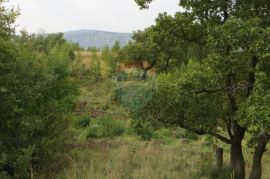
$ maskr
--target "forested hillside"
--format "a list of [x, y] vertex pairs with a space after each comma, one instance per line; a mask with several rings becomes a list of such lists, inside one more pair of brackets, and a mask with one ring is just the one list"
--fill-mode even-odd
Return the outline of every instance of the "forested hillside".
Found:
[[88, 30], [75, 30], [77, 31], [64, 32], [64, 38], [75, 43], [78, 43], [81, 47], [85, 48], [92, 47], [101, 48], [107, 45], [111, 47], [112, 47], [115, 41], [119, 41], [122, 46], [126, 45], [131, 38], [132, 34], [128, 33], [107, 32], [104, 31]]
[[[270, 2], [266, 0], [257, 1], [247, 0], [214, 0], [210, 1], [192, 0], [182, 0], [179, 5], [182, 10], [172, 15], [160, 13], [152, 26], [133, 32], [130, 42], [128, 33], [124, 35], [126, 41], [119, 41], [118, 34], [111, 34], [96, 32], [93, 39], [83, 31], [67, 34], [34, 35], [21, 30], [20, 35], [15, 34], [16, 28], [15, 21], [20, 12], [16, 9], [6, 7], [4, 1], [0, 0], [0, 178], [7, 179], [33, 178], [48, 179], [95, 179], [99, 178], [118, 179], [218, 179], [270, 179], [270, 149], [268, 145], [270, 136]], [[139, 8], [147, 10], [153, 0], [135, 0]], [[80, 43], [84, 48], [66, 38], [90, 41], [96, 45]]]

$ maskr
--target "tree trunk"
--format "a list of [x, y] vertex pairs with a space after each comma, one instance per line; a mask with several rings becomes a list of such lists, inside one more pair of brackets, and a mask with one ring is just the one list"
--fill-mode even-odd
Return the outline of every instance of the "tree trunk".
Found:
[[[242, 141], [245, 135], [246, 130], [247, 129], [239, 125], [237, 121], [232, 121], [232, 128], [233, 134], [230, 133], [231, 143], [231, 160], [232, 178], [235, 179], [245, 179], [245, 163], [243, 154], [242, 149]], [[233, 111], [236, 111], [237, 107], [235, 105], [235, 99], [233, 98], [231, 98], [232, 107]]]
[[145, 70], [143, 71], [142, 80], [146, 80], [147, 78], [147, 74], [148, 70]]
[[147, 72], [153, 68], [155, 66], [156, 62], [157, 61], [152, 62], [148, 67], [144, 67], [143, 61], [140, 65], [140, 66], [143, 71], [143, 73], [142, 80], [146, 80], [147, 78]]
[[233, 143], [231, 145], [231, 162], [233, 173], [233, 178], [236, 179], [245, 179], [245, 164], [243, 155], [242, 150], [242, 146], [241, 141], [233, 141]]
[[261, 163], [263, 155], [266, 149], [266, 146], [269, 140], [269, 137], [267, 133], [266, 132], [262, 132], [258, 137], [257, 140], [257, 144], [255, 148], [255, 151], [253, 157], [253, 161], [251, 174], [249, 178], [252, 179], [260, 179], [262, 174], [262, 165]]
[[216, 162], [217, 168], [218, 170], [222, 170], [223, 168], [223, 148], [217, 148], [216, 153]]
[[230, 156], [230, 168], [232, 172], [231, 179], [233, 179], [235, 175], [234, 176], [234, 171], [235, 165], [234, 167], [235, 161], [234, 155], [235, 157], [233, 150], [234, 152], [233, 147], [233, 145], [231, 145]]

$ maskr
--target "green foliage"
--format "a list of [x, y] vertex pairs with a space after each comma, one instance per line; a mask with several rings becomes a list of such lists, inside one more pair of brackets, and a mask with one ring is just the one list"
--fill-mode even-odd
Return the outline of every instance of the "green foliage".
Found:
[[[242, 148], [242, 141], [247, 133], [251, 134], [254, 138], [260, 134], [264, 134], [264, 145], [256, 145], [254, 165], [251, 178], [261, 178], [260, 165], [261, 161], [256, 161], [256, 156], [262, 156], [265, 147], [269, 140], [269, 101], [269, 70], [265, 70], [269, 65], [269, 48], [270, 24], [269, 20], [270, 10], [270, 2], [265, 0], [261, 1], [226, 0], [214, 1], [188, 0], [183, 0], [178, 4], [187, 11], [176, 13], [173, 17], [166, 14], [160, 15], [157, 21], [157, 25], [165, 32], [172, 36], [172, 39], [177, 39], [186, 45], [190, 43], [198, 45], [203, 49], [204, 53], [201, 63], [195, 68], [189, 68], [180, 74], [159, 75], [156, 84], [149, 88], [152, 93], [150, 98], [146, 95], [139, 99], [140, 111], [135, 112], [138, 119], [146, 119], [150, 121], [158, 120], [167, 125], [176, 125], [194, 132], [201, 135], [205, 134], [209, 134], [216, 137], [232, 146], [232, 156], [240, 161], [240, 166], [232, 165], [235, 173], [235, 178], [245, 178], [245, 169], [243, 156], [241, 151], [237, 154], [233, 152], [236, 148], [235, 142]], [[151, 0], [135, 0], [138, 5], [142, 8], [147, 8]], [[224, 131], [229, 133], [225, 136]], [[147, 101], [143, 98], [147, 97]]]
[[[73, 59], [70, 53], [71, 45], [66, 42], [61, 35], [50, 35], [46, 37], [38, 36], [30, 36], [26, 34], [20, 37], [9, 37], [0, 40], [0, 114], [1, 118], [0, 133], [0, 172], [12, 178], [28, 178], [30, 170], [36, 173], [51, 169], [47, 166], [53, 166], [57, 163], [61, 163], [62, 155], [66, 150], [65, 144], [69, 142], [72, 138], [68, 131], [69, 119], [69, 114], [73, 109], [76, 96], [78, 92], [76, 84], [70, 76], [70, 65]], [[0, 19], [4, 18], [6, 13], [0, 1]], [[1, 31], [10, 26], [7, 22], [6, 26], [0, 26]]]
[[131, 126], [133, 130], [135, 133], [136, 134], [141, 137], [141, 139], [145, 140], [149, 140], [153, 138], [155, 133], [155, 131], [151, 123], [139, 120], [134, 120], [131, 122]]
[[202, 165], [199, 172], [193, 176], [194, 179], [204, 177], [206, 177], [210, 179], [226, 179], [231, 178], [231, 172], [232, 174], [230, 167], [225, 167], [225, 168], [221, 170], [216, 168], [211, 165], [213, 164], [204, 164], [206, 165]]
[[81, 117], [76, 121], [76, 126], [81, 127], [79, 128], [84, 128], [89, 126], [91, 122], [91, 120], [92, 120], [90, 116], [86, 115]]
[[109, 68], [109, 74], [110, 76], [114, 74], [116, 71], [116, 70], [118, 63], [122, 61], [121, 50], [121, 46], [119, 41], [117, 41], [113, 44], [112, 48], [110, 48], [107, 46], [104, 47], [101, 52], [101, 59], [103, 59], [107, 64]]
[[172, 132], [170, 128], [162, 128], [158, 130], [157, 130], [154, 135], [154, 139], [158, 140], [159, 141], [164, 144], [169, 144], [173, 141]]
[[[133, 34], [133, 41], [130, 41], [128, 45], [125, 46], [122, 50], [123, 59], [126, 61], [130, 61], [133, 62], [136, 67], [141, 69], [147, 71], [154, 67], [156, 64], [158, 60], [159, 50], [160, 52], [160, 47], [153, 41], [154, 37], [156, 34], [152, 28], [147, 28], [149, 29], [145, 29], [145, 31], [138, 31]], [[146, 62], [149, 64], [147, 66], [143, 63]]]
[[198, 140], [198, 135], [194, 134], [193, 132], [187, 131], [186, 130], [184, 137], [188, 139], [194, 140]]
[[4, 6], [4, 3], [8, 1], [5, 0], [0, 0], [0, 38], [3, 39], [8, 38], [12, 35], [14, 35], [15, 29], [14, 23], [16, 19], [16, 18], [20, 13], [18, 9], [14, 9], [14, 8], [9, 9]]
[[118, 72], [114, 74], [113, 78], [114, 78], [119, 82], [123, 81], [127, 81], [128, 79], [128, 74], [125, 72]]
[[120, 136], [124, 133], [125, 129], [125, 126], [123, 122], [118, 120], [113, 120], [112, 118], [108, 117], [104, 118], [102, 118], [98, 119], [90, 125], [89, 130], [88, 128], [87, 138], [111, 138], [111, 139], [115, 137]]
[[93, 66], [90, 68], [86, 67], [85, 65], [81, 63], [80, 52], [78, 52], [78, 54], [76, 58], [72, 61], [71, 70], [71, 75], [75, 80], [76, 78], [77, 82], [83, 85], [84, 84], [94, 83], [100, 80], [100, 64], [94, 62], [94, 66]]
[[118, 82], [120, 83], [116, 83], [116, 85], [114, 89], [113, 88], [112, 100], [118, 104], [119, 104], [129, 109], [130, 110], [132, 110], [133, 106], [133, 101], [135, 97], [136, 99], [137, 94], [140, 93], [141, 89], [144, 88], [145, 83], [136, 82], [132, 83], [128, 82], [127, 83], [123, 82], [122, 83]]

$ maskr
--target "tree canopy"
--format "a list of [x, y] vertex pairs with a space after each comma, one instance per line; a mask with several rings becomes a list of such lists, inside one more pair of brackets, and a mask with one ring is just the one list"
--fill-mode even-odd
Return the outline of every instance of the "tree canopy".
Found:
[[[269, 65], [269, 26], [270, 1], [245, 1], [239, 0], [235, 1], [229, 0], [215, 1], [187, 0], [182, 0], [179, 5], [186, 10], [182, 12], [177, 12], [173, 17], [165, 14], [157, 20], [159, 24], [163, 24], [162, 29], [172, 35], [171, 39], [181, 40], [185, 44], [191, 43], [199, 46], [203, 51], [202, 60], [193, 64], [189, 62], [185, 71], [160, 76], [155, 84], [149, 87], [147, 94], [148, 98], [142, 97], [138, 103], [142, 105], [137, 112], [134, 113], [138, 119], [147, 119], [160, 121], [167, 125], [176, 125], [194, 132], [201, 135], [207, 134], [216, 137], [222, 141], [231, 145], [231, 166], [233, 170], [234, 178], [240, 179], [245, 178], [245, 163], [242, 150], [242, 142], [246, 137], [246, 133], [252, 134], [252, 139], [257, 139], [257, 143], [254, 149], [254, 153], [253, 166], [250, 178], [261, 178], [261, 163], [262, 155], [269, 140], [269, 127], [270, 123], [269, 114], [269, 106], [266, 101], [269, 96], [269, 70], [266, 70]], [[151, 0], [136, 0], [137, 4], [142, 8], [147, 8]]]

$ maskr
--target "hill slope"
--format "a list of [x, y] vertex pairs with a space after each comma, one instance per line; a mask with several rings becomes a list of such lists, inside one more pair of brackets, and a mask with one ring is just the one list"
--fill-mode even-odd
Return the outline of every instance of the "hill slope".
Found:
[[77, 31], [73, 31], [65, 32], [64, 35], [65, 39], [77, 43], [79, 43], [81, 47], [87, 48], [90, 47], [94, 47], [101, 48], [107, 45], [111, 47], [114, 43], [115, 41], [119, 41], [121, 45], [126, 45], [131, 38], [132, 34], [130, 33], [124, 33], [110, 32], [91, 30], [75, 30]]

